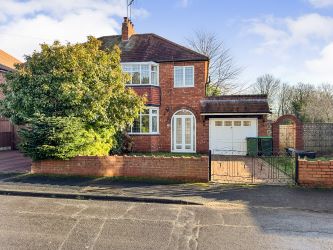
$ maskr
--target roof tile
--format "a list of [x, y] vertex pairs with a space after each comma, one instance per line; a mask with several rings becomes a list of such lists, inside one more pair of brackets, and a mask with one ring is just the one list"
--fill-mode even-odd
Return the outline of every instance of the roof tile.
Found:
[[20, 61], [7, 53], [0, 49], [0, 64], [2, 64], [4, 66], [14, 69], [14, 64], [18, 63], [22, 63]]
[[209, 60], [208, 57], [168, 40], [155, 34], [149, 33], [151, 34], [136, 34], [132, 35], [128, 41], [122, 41], [121, 37], [120, 35], [108, 36], [101, 37], [98, 39], [102, 41], [102, 49], [111, 48], [115, 45], [119, 46], [121, 50], [121, 62], [146, 62], [150, 61], [159, 62], [186, 61], [205, 61]]
[[270, 113], [270, 111], [266, 95], [228, 95], [230, 96], [207, 97], [201, 101], [201, 112], [204, 113]]

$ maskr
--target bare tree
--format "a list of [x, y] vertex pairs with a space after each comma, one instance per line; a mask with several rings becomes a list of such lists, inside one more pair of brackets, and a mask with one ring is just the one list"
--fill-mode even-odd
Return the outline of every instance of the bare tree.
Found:
[[310, 84], [305, 84], [300, 82], [295, 86], [292, 89], [293, 94], [292, 97], [292, 113], [297, 116], [300, 120], [305, 121], [309, 120], [308, 119], [307, 115], [308, 116], [306, 111], [305, 111], [311, 97], [315, 90], [314, 86]]
[[277, 115], [279, 116], [289, 114], [293, 113], [292, 112], [292, 101], [293, 91], [292, 87], [287, 84], [288, 83], [285, 83], [281, 84], [277, 99], [278, 110]]
[[333, 86], [328, 84], [324, 84], [314, 89], [313, 87], [313, 91], [309, 94], [307, 101], [303, 107], [302, 109], [302, 113], [306, 120], [312, 122], [332, 122], [333, 120]]
[[269, 74], [265, 74], [265, 75], [258, 77], [256, 81], [253, 86], [254, 93], [263, 94], [267, 95], [268, 101], [273, 111], [276, 111], [276, 104], [280, 86], [281, 82], [280, 80]]
[[[230, 93], [232, 89], [233, 90], [238, 87], [236, 81], [238, 77], [242, 70], [240, 67], [236, 66], [232, 57], [229, 50], [225, 48], [224, 43], [217, 38], [216, 34], [203, 31], [196, 31], [193, 37], [187, 39], [189, 47], [197, 52], [207, 56], [210, 60], [209, 68], [210, 86], [213, 90], [211, 95], [222, 94], [220, 93], [226, 94]], [[214, 91], [214, 87], [216, 91]]]

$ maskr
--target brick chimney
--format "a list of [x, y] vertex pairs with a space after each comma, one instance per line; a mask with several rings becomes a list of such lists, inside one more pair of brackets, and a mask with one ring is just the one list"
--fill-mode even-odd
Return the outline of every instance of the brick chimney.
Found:
[[122, 24], [122, 40], [125, 41], [129, 40], [130, 37], [134, 34], [135, 34], [134, 26], [132, 22], [128, 17], [124, 17], [124, 20]]

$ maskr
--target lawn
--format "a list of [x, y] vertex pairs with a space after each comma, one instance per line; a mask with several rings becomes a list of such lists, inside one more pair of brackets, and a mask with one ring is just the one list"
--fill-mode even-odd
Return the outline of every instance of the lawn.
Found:
[[320, 156], [322, 157], [317, 157], [314, 159], [306, 158], [306, 160], [311, 161], [328, 161], [333, 160], [333, 156]]

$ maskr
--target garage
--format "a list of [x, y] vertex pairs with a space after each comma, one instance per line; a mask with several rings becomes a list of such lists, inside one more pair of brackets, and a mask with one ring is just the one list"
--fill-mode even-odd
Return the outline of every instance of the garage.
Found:
[[218, 155], [246, 155], [247, 148], [246, 141], [246, 137], [256, 137], [258, 134], [258, 122], [257, 118], [209, 118], [209, 147], [213, 154]]

